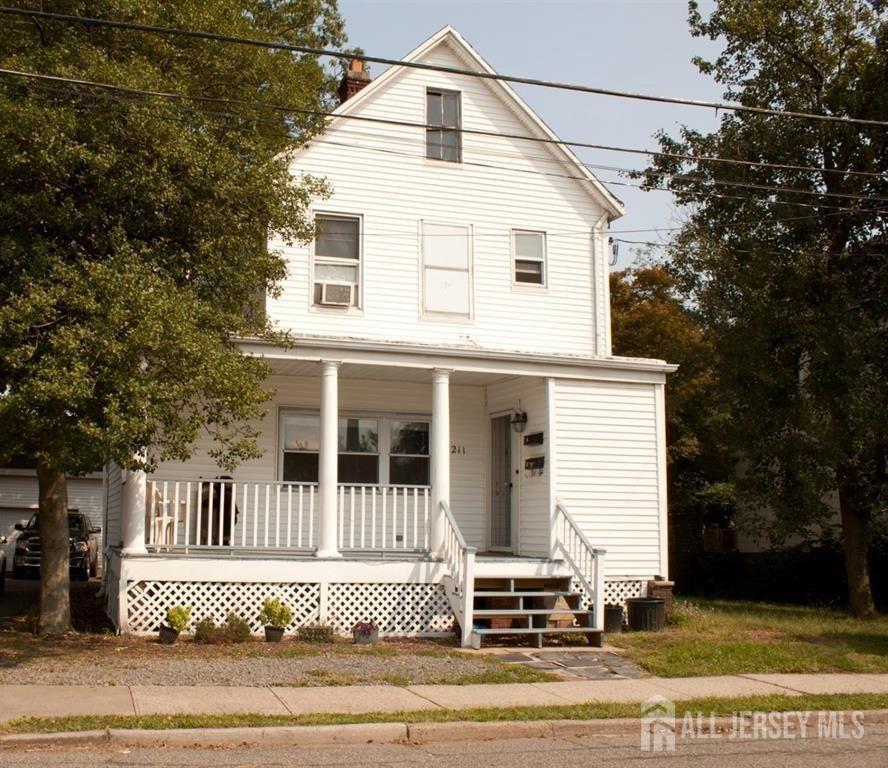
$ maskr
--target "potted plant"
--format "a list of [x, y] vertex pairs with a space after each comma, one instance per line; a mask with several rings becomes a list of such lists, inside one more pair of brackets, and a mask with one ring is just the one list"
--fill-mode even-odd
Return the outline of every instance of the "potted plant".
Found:
[[355, 644], [375, 644], [379, 638], [379, 630], [378, 626], [373, 620], [368, 621], [359, 621], [353, 627], [352, 631]]
[[259, 621], [264, 625], [266, 642], [278, 642], [282, 640], [285, 629], [292, 621], [293, 616], [291, 608], [277, 598], [267, 597], [264, 601], [258, 617]]
[[161, 644], [174, 644], [179, 634], [187, 628], [190, 620], [191, 610], [191, 606], [175, 605], [167, 610], [166, 617], [166, 623], [162, 625], [159, 630], [159, 640]]

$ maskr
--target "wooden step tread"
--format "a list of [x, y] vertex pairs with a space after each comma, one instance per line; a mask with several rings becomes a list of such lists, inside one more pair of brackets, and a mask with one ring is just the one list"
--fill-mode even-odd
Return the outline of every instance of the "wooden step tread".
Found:
[[572, 627], [516, 628], [477, 628], [473, 627], [472, 632], [478, 635], [501, 635], [538, 634], [593, 633], [603, 633], [603, 629], [590, 627]]
[[575, 592], [554, 590], [529, 591], [521, 590], [517, 591], [493, 590], [481, 590], [474, 593], [475, 597], [547, 597], [570, 596], [580, 594]]
[[473, 610], [473, 616], [497, 617], [514, 616], [519, 617], [527, 615], [556, 615], [560, 614], [581, 615], [591, 615], [593, 610], [566, 608], [534, 609], [518, 609], [514, 608], [494, 609], [476, 609]]

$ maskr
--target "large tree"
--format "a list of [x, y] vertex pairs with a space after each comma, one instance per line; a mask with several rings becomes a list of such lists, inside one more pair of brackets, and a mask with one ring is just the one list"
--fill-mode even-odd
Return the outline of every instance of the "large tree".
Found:
[[[888, 241], [886, 227], [888, 154], [885, 127], [743, 112], [726, 112], [712, 134], [685, 129], [677, 136], [660, 135], [663, 152], [754, 161], [771, 167], [660, 157], [647, 172], [648, 183], [669, 186], [688, 209], [687, 221], [669, 249], [671, 262], [718, 346], [721, 380], [731, 395], [734, 442], [746, 464], [745, 490], [752, 501], [777, 513], [772, 529], [776, 538], [828, 521], [831, 495], [839, 501], [851, 610], [861, 617], [874, 611], [867, 562], [868, 542], [886, 515], [888, 441]], [[721, 53], [713, 60], [695, 59], [696, 66], [723, 86], [725, 98], [750, 106], [880, 121], [888, 121], [888, 27], [880, 3], [850, 0], [722, 0], [708, 19], [690, 2], [691, 34], [720, 42]]]
[[[323, 187], [312, 179], [291, 180], [287, 154], [322, 129], [322, 121], [304, 112], [274, 112], [247, 106], [243, 102], [267, 102], [309, 112], [329, 108], [336, 82], [314, 57], [233, 44], [7, 16], [0, 19], [0, 60], [3, 68], [232, 101], [218, 105], [196, 100], [173, 101], [79, 86], [0, 76], [0, 455], [25, 454], [36, 458], [43, 546], [40, 632], [55, 633], [69, 629], [66, 474], [87, 471], [112, 460], [129, 467], [150, 467], [164, 458], [186, 458], [202, 429], [213, 433], [218, 461], [227, 466], [257, 451], [252, 434], [242, 423], [263, 412], [265, 365], [238, 353], [234, 335], [275, 338], [257, 297], [275, 291], [286, 270], [282, 257], [264, 247], [269, 228], [291, 240], [311, 237], [306, 205]], [[41, 2], [43, 10], [215, 32], [318, 47], [341, 45], [343, 28], [334, 0], [205, 0], [117, 2]]]

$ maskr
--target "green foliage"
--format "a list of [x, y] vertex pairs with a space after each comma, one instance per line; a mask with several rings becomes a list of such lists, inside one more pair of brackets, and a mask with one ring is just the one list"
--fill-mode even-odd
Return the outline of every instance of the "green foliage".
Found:
[[194, 635], [195, 642], [206, 644], [221, 644], [224, 640], [221, 629], [209, 615], [201, 619], [195, 624]]
[[[266, 250], [266, 232], [275, 231], [286, 241], [305, 241], [313, 235], [306, 208], [327, 189], [320, 180], [289, 177], [290, 153], [323, 128], [319, 117], [261, 111], [236, 103], [217, 108], [158, 98], [125, 97], [80, 86], [51, 86], [4, 77], [0, 79], [0, 388], [0, 459], [19, 452], [69, 472], [89, 471], [111, 458], [126, 467], [147, 446], [147, 467], [162, 459], [186, 458], [204, 427], [215, 438], [214, 456], [225, 468], [258, 454], [253, 431], [243, 422], [263, 415], [265, 364], [241, 355], [232, 337], [248, 336], [286, 342], [269, 327], [257, 295], [275, 294], [287, 268], [281, 254]], [[5, 68], [81, 78], [131, 87], [281, 104], [304, 110], [326, 109], [332, 104], [336, 78], [312, 57], [242, 46], [59, 23], [9, 20], [0, 27], [0, 57]], [[270, 3], [206, 0], [126, 2], [105, 1], [89, 4], [63, 3], [52, 10], [324, 47], [343, 43], [342, 23], [333, 0], [293, 0]]]
[[[885, 205], [875, 200], [888, 194], [888, 157], [884, 130], [747, 113], [725, 113], [716, 132], [705, 134], [684, 127], [678, 137], [659, 135], [663, 151], [685, 155], [739, 158], [784, 166], [769, 168], [659, 157], [644, 176], [651, 185], [668, 186], [688, 209], [685, 223], [669, 249], [670, 267], [701, 319], [717, 351], [718, 376], [731, 406], [727, 437], [743, 459], [744, 477], [739, 489], [750, 507], [771, 508], [769, 531], [775, 544], [792, 535], [814, 536], [835, 514], [826, 501], [832, 493], [841, 500], [851, 603], [860, 615], [873, 609], [866, 569], [866, 543], [885, 523], [888, 495], [886, 468], [888, 421], [888, 257]], [[723, 86], [725, 98], [753, 106], [885, 121], [888, 117], [888, 92], [883, 85], [888, 59], [888, 29], [885, 12], [875, 3], [851, 0], [722, 0], [708, 19], [690, 2], [691, 34], [720, 42], [715, 60], [694, 59], [698, 68]], [[769, 192], [713, 186], [715, 181], [797, 188], [801, 192]], [[814, 173], [785, 166], [821, 166], [828, 170]], [[863, 201], [827, 195], [863, 195]]]
[[663, 359], [680, 367], [667, 378], [667, 450], [670, 508], [682, 509], [696, 505], [697, 492], [708, 483], [721, 481], [733, 474], [734, 458], [725, 440], [725, 424], [729, 417], [716, 374], [716, 352], [713, 342], [697, 312], [690, 307], [675, 275], [667, 264], [647, 263], [634, 268], [611, 273], [610, 284], [614, 354]]
[[186, 630], [189, 624], [192, 608], [191, 606], [176, 605], [168, 609], [166, 613], [166, 625], [177, 632], [182, 632]]
[[222, 625], [217, 625], [211, 616], [207, 616], [198, 621], [195, 627], [194, 640], [199, 643], [214, 645], [233, 643], [242, 643], [248, 641], [251, 637], [250, 624], [234, 612], [230, 612]]
[[277, 598], [267, 597], [264, 601], [261, 609], [258, 615], [259, 622], [266, 626], [278, 628], [286, 628], [292, 622], [293, 614], [290, 607]]
[[242, 643], [251, 639], [251, 631], [249, 623], [235, 612], [230, 612], [227, 617], [222, 629], [223, 634], [227, 642], [236, 643]]
[[310, 643], [332, 643], [334, 639], [334, 630], [332, 626], [318, 623], [300, 627], [298, 631], [298, 636], [300, 640]]

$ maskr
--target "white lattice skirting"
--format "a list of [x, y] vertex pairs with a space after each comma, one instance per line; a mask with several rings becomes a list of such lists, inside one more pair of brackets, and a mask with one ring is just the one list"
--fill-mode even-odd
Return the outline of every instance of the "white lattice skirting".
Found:
[[[629, 598], [642, 596], [645, 582], [639, 579], [625, 579], [621, 580], [605, 580], [604, 598], [605, 604], [623, 605], [625, 608], [625, 601]], [[593, 602], [580, 583], [574, 579], [574, 589], [581, 594], [581, 603], [585, 609], [591, 609]]]
[[293, 610], [294, 618], [287, 631], [293, 633], [301, 626], [318, 622], [329, 623], [339, 634], [348, 635], [356, 621], [375, 620], [382, 636], [437, 636], [452, 632], [454, 617], [442, 585], [417, 583], [285, 583], [277, 582], [255, 583], [163, 581], [129, 581], [125, 591], [126, 603], [127, 631], [138, 634], [154, 633], [163, 621], [168, 608], [174, 605], [192, 605], [192, 622], [209, 615], [219, 624], [233, 611], [246, 620], [255, 634], [263, 632], [257, 617], [265, 597], [278, 597]]

